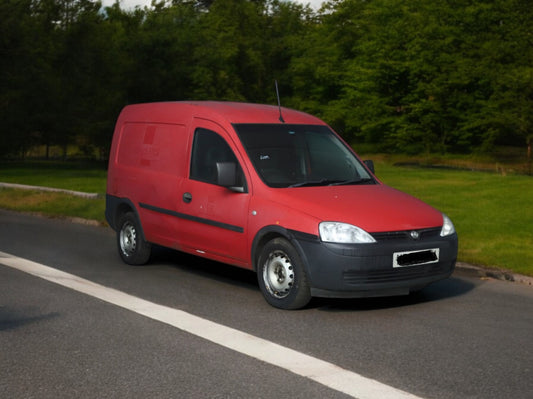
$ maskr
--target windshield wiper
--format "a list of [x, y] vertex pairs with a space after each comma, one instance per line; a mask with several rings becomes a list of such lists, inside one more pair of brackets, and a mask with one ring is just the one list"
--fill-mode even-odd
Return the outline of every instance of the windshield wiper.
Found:
[[322, 180], [309, 181], [305, 181], [293, 184], [288, 187], [291, 188], [302, 187], [309, 186], [324, 186], [333, 185], [341, 183], [342, 182], [338, 180], [324, 179], [320, 179]]
[[374, 183], [374, 180], [371, 178], [357, 178], [359, 179], [354, 179], [331, 183], [331, 185], [356, 185], [361, 184]]
[[332, 186], [351, 185], [366, 184], [370, 183], [374, 184], [374, 179], [370, 178], [359, 178], [355, 179], [343, 180], [333, 179], [329, 179], [313, 180], [305, 181], [293, 184], [288, 187], [290, 188], [302, 187], [315, 186]]

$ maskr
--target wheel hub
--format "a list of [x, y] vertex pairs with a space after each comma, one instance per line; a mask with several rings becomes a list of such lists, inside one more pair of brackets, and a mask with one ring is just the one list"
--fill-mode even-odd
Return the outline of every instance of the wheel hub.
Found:
[[137, 243], [136, 242], [136, 231], [134, 226], [130, 223], [126, 223], [122, 228], [120, 234], [120, 246], [123, 253], [127, 256], [131, 256], [135, 251]]
[[293, 266], [291, 263], [289, 258], [283, 253], [272, 253], [267, 260], [263, 272], [263, 277], [267, 290], [274, 296], [278, 298], [286, 297], [289, 293], [294, 283], [294, 277]]

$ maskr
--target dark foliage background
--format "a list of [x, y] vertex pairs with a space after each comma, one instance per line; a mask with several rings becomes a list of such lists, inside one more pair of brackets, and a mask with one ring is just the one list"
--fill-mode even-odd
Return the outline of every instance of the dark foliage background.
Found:
[[409, 153], [432, 152], [484, 152], [498, 145], [526, 146], [533, 133], [533, 9], [529, 0], [341, 0], [327, 1], [319, 11], [289, 1], [269, 0], [154, 1], [151, 7], [124, 11], [118, 2], [104, 9], [97, 0], [0, 0], [0, 157], [23, 157], [36, 145], [66, 147], [73, 144], [89, 155], [98, 150], [102, 158], [106, 158], [115, 120], [122, 107], [129, 103], [167, 100], [206, 99], [276, 103], [274, 81], [278, 79], [283, 104], [321, 116], [350, 142], [367, 143], [377, 150]]

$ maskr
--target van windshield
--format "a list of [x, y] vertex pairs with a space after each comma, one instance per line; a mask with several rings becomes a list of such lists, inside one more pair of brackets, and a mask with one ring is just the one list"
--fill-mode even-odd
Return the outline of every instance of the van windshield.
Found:
[[350, 150], [327, 126], [317, 125], [273, 124], [235, 124], [234, 127], [252, 162], [255, 169], [263, 181], [270, 187], [297, 187], [327, 185], [360, 184], [376, 184], [374, 180], [354, 154]]

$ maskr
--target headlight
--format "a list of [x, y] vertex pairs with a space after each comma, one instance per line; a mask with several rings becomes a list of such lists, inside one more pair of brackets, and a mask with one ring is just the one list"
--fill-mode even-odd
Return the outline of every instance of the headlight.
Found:
[[373, 243], [377, 241], [367, 232], [356, 226], [344, 223], [334, 222], [323, 222], [319, 224], [320, 239], [325, 242], [344, 243]]
[[447, 216], [443, 214], [443, 225], [440, 234], [441, 237], [443, 237], [454, 234], [455, 233], [455, 229], [453, 224], [451, 220]]

